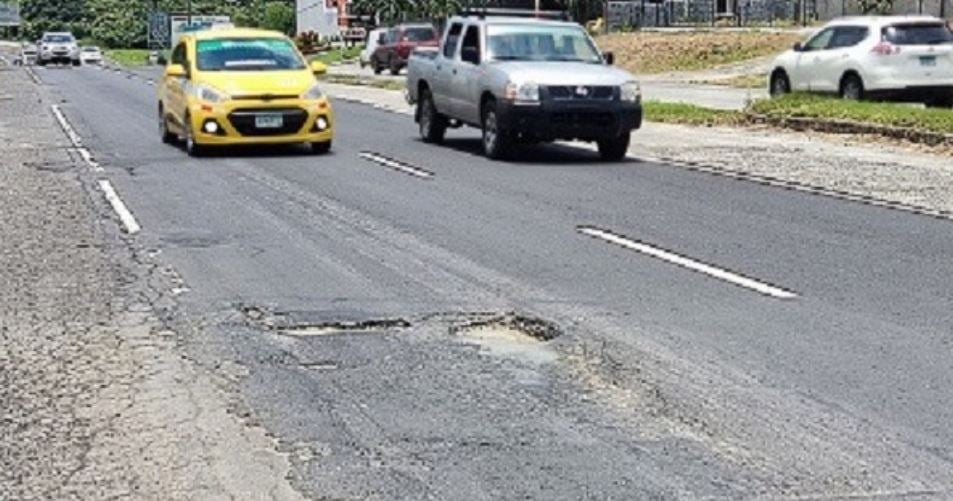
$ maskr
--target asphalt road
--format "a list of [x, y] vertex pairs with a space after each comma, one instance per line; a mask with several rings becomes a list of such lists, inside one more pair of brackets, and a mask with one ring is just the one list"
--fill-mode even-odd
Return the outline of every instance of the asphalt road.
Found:
[[[296, 149], [231, 151], [198, 161], [157, 139], [154, 89], [141, 79], [91, 68], [38, 71], [143, 228], [134, 243], [178, 272], [187, 285], [179, 304], [196, 327], [189, 353], [214, 371], [232, 367], [251, 414], [293, 455], [295, 484], [311, 497], [326, 499], [589, 499], [886, 498], [947, 499], [953, 496], [953, 290], [950, 221], [694, 172], [638, 159], [607, 165], [590, 150], [563, 145], [532, 147], [510, 163], [483, 160], [475, 131], [451, 131], [444, 147], [422, 144], [408, 116], [336, 101], [338, 120], [333, 153], [317, 157]], [[557, 324], [561, 336], [539, 343], [495, 329], [459, 330], [483, 312], [511, 312]], [[649, 245], [641, 252], [582, 233], [581, 226]], [[746, 278], [797, 296], [784, 300], [731, 282]], [[363, 158], [361, 153], [383, 156], [420, 170], [421, 177]]]

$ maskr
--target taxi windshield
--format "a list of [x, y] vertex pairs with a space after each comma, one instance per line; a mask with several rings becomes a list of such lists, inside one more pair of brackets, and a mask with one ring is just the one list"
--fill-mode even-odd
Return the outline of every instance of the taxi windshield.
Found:
[[197, 68], [202, 71], [258, 71], [281, 70], [297, 70], [304, 69], [305, 65], [292, 44], [287, 40], [276, 38], [235, 38], [228, 39], [200, 40], [197, 44]]

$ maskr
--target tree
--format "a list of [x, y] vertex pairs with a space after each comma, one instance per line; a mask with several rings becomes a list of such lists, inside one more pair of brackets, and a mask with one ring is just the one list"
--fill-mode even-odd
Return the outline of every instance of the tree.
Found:
[[78, 37], [84, 37], [87, 33], [85, 22], [86, 18], [85, 0], [23, 0], [21, 6], [21, 16], [24, 22], [22, 29], [29, 39], [37, 39], [46, 31], [71, 31]]
[[294, 36], [296, 17], [293, 7], [283, 2], [273, 1], [265, 4], [263, 18], [261, 23], [261, 27]]

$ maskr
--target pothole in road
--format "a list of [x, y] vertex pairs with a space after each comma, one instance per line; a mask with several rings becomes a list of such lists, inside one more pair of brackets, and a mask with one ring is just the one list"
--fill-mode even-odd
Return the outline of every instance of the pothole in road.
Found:
[[509, 358], [515, 358], [539, 364], [551, 363], [558, 359], [558, 354], [543, 343], [552, 340], [562, 334], [557, 324], [542, 319], [513, 314], [506, 314], [471, 320], [451, 327], [451, 334], [457, 335], [465, 342], [476, 345], [489, 354]]
[[240, 305], [239, 310], [251, 325], [286, 336], [301, 337], [330, 336], [348, 334], [382, 334], [411, 327], [411, 323], [403, 318], [349, 318], [326, 320], [327, 316], [313, 312], [287, 312], [275, 311], [251, 305]]

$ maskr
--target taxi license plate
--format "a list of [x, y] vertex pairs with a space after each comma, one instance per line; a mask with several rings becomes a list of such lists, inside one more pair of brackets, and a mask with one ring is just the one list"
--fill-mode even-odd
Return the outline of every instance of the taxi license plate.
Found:
[[264, 114], [255, 116], [255, 121], [256, 128], [263, 129], [270, 129], [281, 128], [283, 125], [283, 116], [279, 114]]
[[937, 61], [935, 56], [922, 56], [919, 58], [921, 66], [932, 67], [936, 66]]

